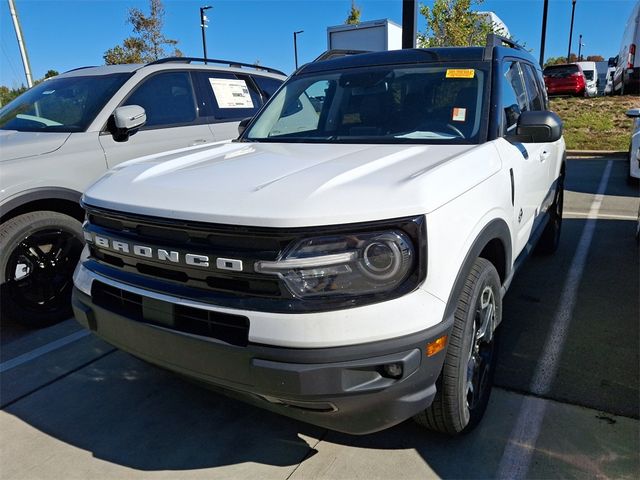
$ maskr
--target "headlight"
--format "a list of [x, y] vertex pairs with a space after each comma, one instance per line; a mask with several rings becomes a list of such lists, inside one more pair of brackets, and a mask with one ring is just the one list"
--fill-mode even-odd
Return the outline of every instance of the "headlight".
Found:
[[255, 263], [255, 270], [260, 273], [278, 275], [284, 282], [293, 295], [301, 297], [368, 294], [393, 290], [402, 284], [416, 267], [416, 253], [411, 240], [407, 234], [399, 230], [316, 237], [301, 240], [285, 251], [278, 261], [260, 261]]

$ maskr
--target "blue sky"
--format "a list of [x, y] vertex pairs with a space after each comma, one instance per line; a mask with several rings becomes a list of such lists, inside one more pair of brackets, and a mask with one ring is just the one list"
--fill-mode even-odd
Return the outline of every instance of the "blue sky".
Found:
[[[199, 25], [199, 7], [207, 4], [215, 7], [209, 11], [210, 23], [206, 33], [209, 57], [261, 63], [290, 73], [294, 66], [292, 36], [293, 30], [305, 30], [298, 38], [300, 64], [311, 60], [326, 49], [326, 27], [343, 23], [350, 6], [351, 0], [165, 0], [165, 34], [180, 41], [179, 46], [185, 55], [202, 56], [201, 32]], [[147, 10], [148, 0], [16, 0], [34, 77], [40, 79], [48, 69], [63, 71], [82, 66], [103, 64], [102, 56], [105, 50], [119, 43], [131, 33], [131, 27], [126, 23], [127, 9], [132, 6]], [[607, 58], [617, 54], [625, 24], [637, 0], [577, 0], [572, 51], [577, 51], [578, 35], [583, 33], [584, 55], [599, 54]], [[543, 0], [486, 0], [479, 9], [494, 11], [506, 24], [514, 37], [526, 44], [536, 58], [539, 54]], [[24, 75], [7, 1], [0, 0], [0, 85], [17, 86], [25, 82]], [[545, 57], [567, 55], [571, 0], [550, 0]], [[362, 21], [386, 18], [401, 24], [401, 0], [356, 0], [357, 5], [362, 8]], [[418, 25], [420, 30], [425, 29], [423, 19]]]

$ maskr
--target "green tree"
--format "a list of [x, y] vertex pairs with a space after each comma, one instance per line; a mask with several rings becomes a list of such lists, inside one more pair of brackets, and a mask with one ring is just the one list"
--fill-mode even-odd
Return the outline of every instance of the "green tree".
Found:
[[452, 46], [485, 46], [487, 34], [494, 32], [499, 33], [488, 17], [477, 14], [471, 10], [471, 5], [480, 5], [483, 0], [435, 0], [432, 8], [420, 3], [420, 14], [426, 19], [426, 28], [424, 32], [419, 32], [417, 44], [421, 48]]
[[354, 0], [352, 0], [350, 11], [348, 16], [345, 21], [346, 24], [352, 25], [356, 25], [360, 23], [361, 11], [361, 9], [357, 7]]
[[590, 55], [586, 57], [586, 61], [591, 61], [598, 62], [603, 61], [605, 60], [603, 56], [599, 55]]
[[[23, 84], [20, 87], [10, 88], [4, 85], [0, 86], [0, 106], [4, 106], [17, 97], [29, 89]], [[55, 70], [51, 69], [46, 72], [43, 78], [34, 80], [34, 85], [37, 85], [47, 79], [55, 76], [59, 74], [59, 72]]]
[[577, 62], [578, 58], [576, 54], [575, 53], [571, 53], [570, 55], [569, 62], [567, 62], [567, 57], [565, 56], [553, 57], [548, 58], [544, 64], [544, 67], [551, 66], [549, 65], [554, 65], [570, 63]]
[[136, 8], [129, 8], [127, 22], [132, 24], [134, 35], [125, 39], [122, 44], [109, 49], [103, 55], [106, 64], [143, 63], [154, 61], [167, 55], [165, 47], [169, 47], [174, 50], [170, 53], [175, 56], [182, 56], [182, 52], [176, 48], [178, 41], [165, 36], [162, 31], [165, 12], [162, 0], [150, 0], [150, 11], [148, 15]]

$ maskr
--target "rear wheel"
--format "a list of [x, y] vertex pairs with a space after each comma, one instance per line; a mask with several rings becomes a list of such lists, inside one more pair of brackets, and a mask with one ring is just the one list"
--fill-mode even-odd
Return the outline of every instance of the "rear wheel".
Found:
[[549, 220], [536, 246], [536, 253], [547, 255], [555, 253], [559, 245], [562, 226], [563, 203], [564, 195], [564, 169], [558, 179], [554, 200], [549, 209]]
[[80, 222], [72, 217], [57, 212], [40, 211], [20, 215], [8, 221], [0, 226], [0, 274], [2, 274], [1, 311], [3, 321], [12, 321], [34, 328], [44, 327], [71, 317], [70, 297], [72, 289], [72, 275], [83, 247], [83, 236]]
[[456, 434], [469, 431], [475, 427], [482, 418], [489, 399], [497, 354], [497, 340], [495, 328], [500, 323], [502, 310], [499, 276], [494, 266], [487, 259], [477, 258], [467, 278], [463, 289], [458, 299], [453, 328], [451, 332], [443, 369], [437, 382], [437, 393], [431, 406], [414, 417], [415, 422], [432, 430], [450, 434]]

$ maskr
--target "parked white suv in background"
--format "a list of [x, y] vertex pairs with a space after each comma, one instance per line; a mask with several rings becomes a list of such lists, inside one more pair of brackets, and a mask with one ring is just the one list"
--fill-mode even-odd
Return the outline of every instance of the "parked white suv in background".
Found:
[[[233, 63], [228, 66], [199, 65], [194, 58], [168, 58], [145, 65], [121, 65], [80, 68], [49, 79], [29, 90], [0, 110], [0, 273], [2, 317], [31, 326], [43, 326], [70, 317], [71, 276], [82, 247], [81, 222], [84, 216], [78, 202], [84, 189], [110, 168], [125, 160], [184, 147], [207, 145], [236, 137], [239, 120], [253, 115], [284, 81], [284, 73], [264, 67]], [[222, 61], [209, 60], [214, 63], [230, 64]]]
[[585, 96], [589, 97], [593, 97], [597, 96], [598, 92], [598, 74], [595, 62], [591, 61], [581, 61], [575, 63], [581, 67], [581, 68], [586, 81]]
[[78, 321], [107, 341], [145, 360], [221, 388], [258, 405], [320, 426], [351, 433], [367, 433], [391, 426], [413, 416], [423, 425], [452, 434], [470, 430], [481, 418], [488, 402], [496, 356], [497, 330], [502, 320], [502, 299], [518, 267], [534, 246], [549, 254], [558, 247], [562, 217], [565, 148], [560, 118], [549, 110], [541, 69], [528, 52], [491, 35], [487, 47], [414, 49], [354, 55], [309, 64], [297, 70], [233, 143], [203, 149], [151, 156], [117, 167], [86, 191], [82, 199], [88, 215], [83, 231], [88, 244], [74, 277], [73, 310]]

